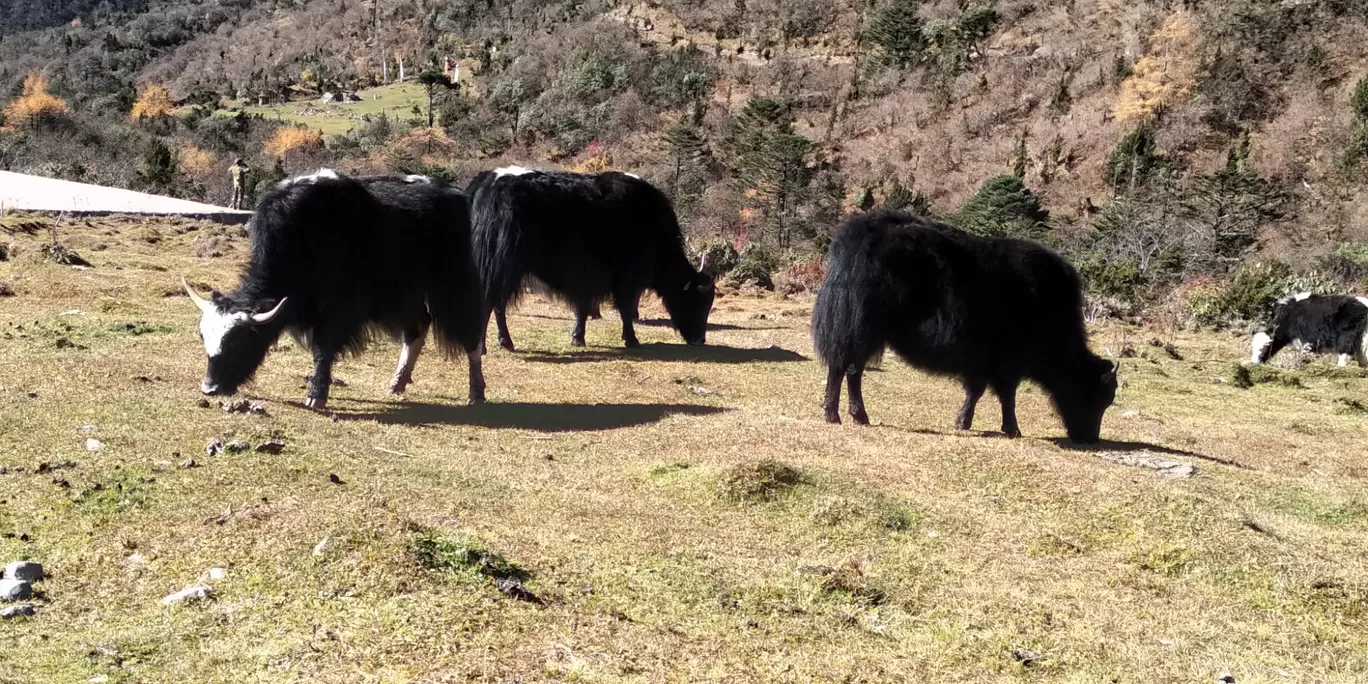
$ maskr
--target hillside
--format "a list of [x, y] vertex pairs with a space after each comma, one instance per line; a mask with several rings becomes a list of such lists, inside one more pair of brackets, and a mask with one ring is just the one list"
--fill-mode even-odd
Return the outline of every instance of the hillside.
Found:
[[[508, 1], [470, 2], [337, 0], [150, 2], [13, 4], [5, 24], [21, 29], [0, 39], [0, 85], [17, 97], [26, 74], [40, 71], [71, 111], [65, 125], [25, 127], [12, 120], [0, 138], [0, 167], [121, 185], [148, 175], [145, 149], [159, 139], [182, 161], [165, 190], [213, 199], [226, 196], [222, 170], [235, 154], [277, 174], [325, 163], [356, 171], [435, 169], [458, 178], [500, 161], [640, 171], [672, 192], [693, 233], [799, 252], [821, 247], [832, 225], [858, 205], [915, 206], [977, 232], [1026, 234], [1070, 252], [1111, 309], [1145, 309], [1181, 282], [1229, 276], [1242, 262], [1272, 258], [1352, 289], [1368, 274], [1368, 214], [1362, 161], [1368, 160], [1368, 86], [1355, 109], [1355, 90], [1368, 72], [1368, 6], [1348, 0], [1308, 3], [1261, 0], [1166, 2], [992, 0], [879, 0], [870, 5], [842, 0], [670, 0], [653, 3]], [[436, 129], [426, 130], [426, 97], [419, 92], [399, 116], [342, 112], [320, 124], [296, 114], [323, 93], [383, 85], [448, 61], [461, 67], [461, 88], [436, 93]], [[148, 84], [164, 84], [180, 108], [167, 120], [126, 122], [136, 96]], [[329, 137], [266, 149], [281, 119], [321, 128]], [[992, 194], [1006, 188], [1040, 210], [1014, 215]], [[984, 184], [1002, 174], [1016, 174], [1024, 187]]]

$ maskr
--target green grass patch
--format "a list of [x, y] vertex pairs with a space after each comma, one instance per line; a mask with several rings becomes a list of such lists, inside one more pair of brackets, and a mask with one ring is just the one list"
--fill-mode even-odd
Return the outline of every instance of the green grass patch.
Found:
[[723, 476], [720, 484], [723, 498], [731, 501], [757, 503], [778, 501], [800, 484], [806, 484], [806, 479], [798, 469], [776, 460], [768, 459], [756, 462], [740, 464], [729, 469]]
[[489, 549], [480, 540], [468, 537], [444, 536], [428, 530], [415, 534], [410, 543], [410, 552], [422, 567], [432, 572], [473, 574], [493, 579], [510, 579], [525, 580], [530, 577], [530, 573], [500, 554]]

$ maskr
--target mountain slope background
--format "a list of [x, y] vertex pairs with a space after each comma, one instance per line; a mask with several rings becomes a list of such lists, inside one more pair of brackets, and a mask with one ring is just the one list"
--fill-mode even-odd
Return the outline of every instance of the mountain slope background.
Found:
[[[1363, 192], [1368, 144], [1368, 5], [1348, 0], [1189, 2], [906, 0], [670, 0], [648, 3], [615, 2], [330, 0], [9, 2], [0, 7], [0, 94], [22, 99], [25, 77], [38, 72], [69, 111], [51, 121], [6, 120], [0, 141], [3, 168], [222, 200], [231, 157], [244, 155], [266, 176], [327, 164], [355, 171], [437, 169], [458, 179], [505, 161], [586, 169], [621, 167], [644, 174], [672, 192], [694, 236], [715, 235], [794, 256], [821, 250], [832, 226], [849, 212], [882, 205], [926, 210], [975, 232], [1035, 236], [1071, 253], [1098, 295], [1124, 311], [1157, 301], [1179, 284], [1229, 278], [1246, 264], [1276, 260], [1327, 289], [1360, 287], [1368, 271], [1368, 203]], [[272, 143], [290, 123], [248, 116], [245, 105], [315, 100], [324, 93], [384, 86], [446, 63], [462, 67], [458, 89], [435, 88], [434, 127], [428, 128], [423, 96], [399, 116], [359, 116], [349, 134]], [[134, 102], [153, 85], [165, 86], [177, 110], [130, 122]]]

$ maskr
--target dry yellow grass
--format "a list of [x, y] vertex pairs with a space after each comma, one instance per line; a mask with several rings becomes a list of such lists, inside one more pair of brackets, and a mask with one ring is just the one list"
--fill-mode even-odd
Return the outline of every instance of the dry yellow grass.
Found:
[[[308, 356], [288, 341], [272, 354], [248, 396], [266, 403], [268, 417], [196, 408], [203, 353], [195, 334], [196, 311], [178, 291], [181, 273], [200, 286], [232, 287], [242, 246], [223, 259], [196, 259], [191, 242], [221, 227], [102, 219], [62, 226], [60, 238], [95, 264], [87, 271], [37, 261], [44, 234], [0, 233], [20, 249], [0, 270], [18, 293], [0, 302], [0, 560], [34, 558], [49, 567], [36, 617], [0, 622], [0, 682], [433, 682], [483, 681], [756, 682], [1209, 682], [1228, 670], [1240, 683], [1368, 681], [1368, 475], [1365, 419], [1346, 401], [1367, 401], [1368, 379], [1303, 377], [1305, 389], [1261, 385], [1247, 390], [1212, 382], [1245, 354], [1243, 338], [1179, 335], [1179, 362], [1144, 344], [1150, 333], [1126, 330], [1143, 357], [1123, 362], [1123, 388], [1103, 427], [1111, 449], [1161, 447], [1198, 466], [1194, 479], [1171, 481], [1054, 443], [1063, 431], [1038, 390], [1021, 395], [1022, 441], [951, 430], [959, 387], [889, 361], [865, 383], [874, 427], [826, 426], [819, 407], [823, 370], [811, 357], [807, 326], [811, 300], [731, 295], [719, 299], [707, 349], [687, 349], [662, 325], [639, 325], [643, 351], [622, 350], [613, 314], [589, 326], [589, 349], [568, 348], [569, 313], [534, 300], [511, 316], [521, 353], [488, 356], [489, 407], [464, 408], [464, 365], [426, 356], [405, 401], [383, 394], [397, 351], [388, 342], [338, 366], [333, 419], [298, 408]], [[228, 569], [209, 603], [165, 608], [160, 598], [193, 583], [212, 566]], [[283, 453], [204, 454], [206, 440], [232, 437], [256, 444], [276, 436], [288, 444]], [[505, 560], [530, 574], [525, 585], [544, 605], [506, 597], [493, 584]], [[1095, 347], [1120, 346], [1120, 329], [1098, 332]], [[988, 400], [979, 427], [994, 427], [997, 407]], [[39, 463], [69, 461], [75, 467], [37, 474]], [[85, 431], [106, 444], [103, 452], [84, 451]], [[1039, 654], [1029, 666], [1017, 662], [1013, 649]], [[657, 302], [646, 303], [645, 319], [664, 318]], [[12, 215], [0, 226], [34, 226]]]

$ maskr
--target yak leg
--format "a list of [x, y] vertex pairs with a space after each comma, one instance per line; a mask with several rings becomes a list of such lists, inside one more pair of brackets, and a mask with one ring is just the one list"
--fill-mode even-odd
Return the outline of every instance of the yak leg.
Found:
[[864, 362], [859, 362], [847, 370], [846, 376], [849, 399], [848, 411], [855, 423], [861, 425], [868, 425], [869, 421], [864, 404], [862, 392], [862, 377], [865, 366]]
[[977, 403], [986, 390], [987, 383], [978, 379], [966, 379], [962, 380], [965, 393], [965, 400], [956, 417], [955, 427], [959, 430], [971, 430]]
[[469, 386], [468, 405], [475, 405], [482, 404], [486, 401], [485, 393], [486, 385], [482, 369], [482, 358], [479, 353], [467, 352], [467, 356], [469, 364]]
[[1338, 357], [1338, 366], [1343, 367], [1348, 367], [1351, 356], [1350, 354], [1341, 353]]
[[398, 395], [404, 393], [407, 387], [412, 381], [412, 373], [418, 358], [425, 346], [427, 337], [431, 322], [431, 316], [424, 312], [419, 320], [414, 323], [405, 331], [399, 363], [389, 387], [391, 393]]
[[824, 404], [825, 418], [827, 422], [834, 424], [840, 424], [839, 405], [844, 369], [833, 366], [829, 368], [826, 386], [826, 394]]
[[1002, 413], [1002, 431], [1008, 438], [1018, 438], [1022, 436], [1017, 420], [1015, 409], [1016, 401], [1016, 392], [1019, 384], [1019, 380], [998, 380], [993, 383], [992, 387], [1000, 402]]
[[516, 351], [515, 347], [508, 329], [506, 317], [506, 312], [504, 306], [496, 306], [493, 311], [498, 333], [498, 339], [500, 346], [509, 351]]
[[638, 299], [630, 293], [614, 297], [614, 303], [622, 321], [622, 338], [627, 348], [639, 348], [640, 343], [634, 331], [634, 323], [637, 319], [638, 313]]
[[571, 346], [578, 347], [582, 347], [586, 346], [585, 337], [587, 320], [589, 316], [591, 308], [591, 303], [579, 302], [574, 303], [576, 322], [571, 338]]
[[306, 401], [306, 407], [316, 410], [322, 410], [326, 408], [332, 380], [332, 367], [340, 348], [330, 345], [324, 346], [316, 341], [314, 352], [314, 369]]

